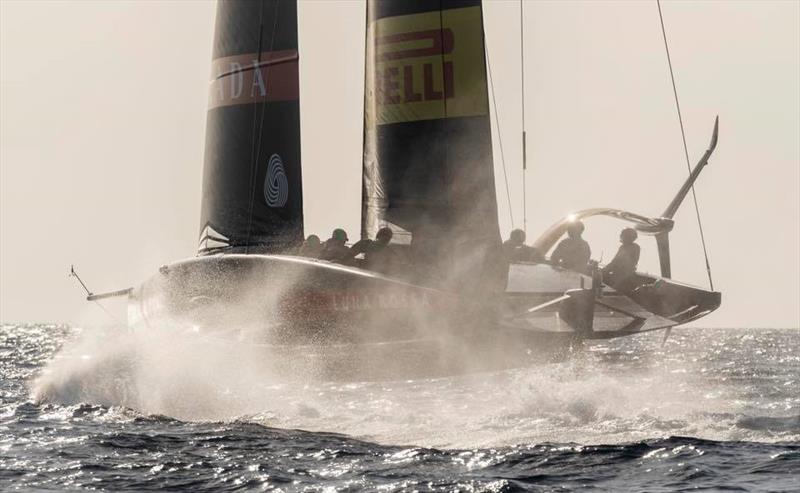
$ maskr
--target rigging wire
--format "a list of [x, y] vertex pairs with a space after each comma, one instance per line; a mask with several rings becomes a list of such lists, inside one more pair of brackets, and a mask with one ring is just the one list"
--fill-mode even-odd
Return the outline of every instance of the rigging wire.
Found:
[[[687, 168], [691, 175], [691, 166], [688, 154], [688, 150], [682, 117], [670, 55], [661, 7], [660, 0], [656, 0], [668, 64], [676, 107], [679, 120]], [[692, 183], [691, 189], [700, 235], [705, 261], [706, 269], [710, 287], [713, 292], [714, 289], [710, 265], [698, 201], [694, 186]]]
[[[266, 113], [266, 97], [260, 104], [254, 105], [250, 177], [250, 192], [248, 212], [248, 224], [246, 241], [245, 246], [245, 253], [249, 253], [254, 204], [256, 192], [255, 182], [258, 168], [258, 162], [260, 157], [263, 132], [264, 117]], [[259, 26], [258, 57], [258, 66], [255, 70], [260, 70], [262, 51], [263, 23], [264, 11], [264, 3], [263, 0], [261, 4]], [[281, 0], [276, 0], [273, 15], [273, 25], [270, 40], [269, 54], [271, 58], [273, 49], [278, 19], [278, 8]], [[261, 116], [258, 128], [258, 137], [256, 141], [256, 122], [259, 108], [261, 111]], [[265, 80], [267, 79], [270, 68], [272, 64], [268, 64], [266, 69]]]
[[525, 109], [525, 75], [524, 52], [524, 38], [523, 5], [523, 0], [520, 0], [519, 6], [520, 8], [520, 58], [521, 80], [521, 108], [522, 130], [522, 176], [523, 198], [523, 229], [527, 235], [527, 192], [526, 173], [527, 169], [526, 140]]
[[484, 47], [488, 70], [489, 81], [492, 98], [492, 105], [494, 108], [494, 113], [498, 136], [498, 140], [500, 151], [501, 159], [509, 212], [512, 229], [515, 229], [515, 224], [513, 214], [513, 210], [509, 186], [508, 177], [504, 155], [504, 150], [502, 140], [502, 133], [500, 127], [497, 107], [490, 59], [487, 40], [484, 32]]

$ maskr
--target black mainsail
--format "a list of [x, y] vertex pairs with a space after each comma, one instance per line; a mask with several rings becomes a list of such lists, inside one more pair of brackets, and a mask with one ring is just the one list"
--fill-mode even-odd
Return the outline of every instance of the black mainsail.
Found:
[[276, 252], [300, 243], [303, 238], [303, 211], [300, 154], [297, 12], [296, 0], [231, 0], [218, 3], [207, 121], [199, 254], [210, 253], [231, 246], [246, 251], [252, 248], [268, 252]]
[[372, 238], [380, 227], [391, 227], [396, 243], [413, 245], [411, 250], [435, 260], [440, 277], [451, 284], [483, 267], [485, 256], [500, 242], [494, 179], [481, 0], [367, 0], [362, 219], [362, 237]]

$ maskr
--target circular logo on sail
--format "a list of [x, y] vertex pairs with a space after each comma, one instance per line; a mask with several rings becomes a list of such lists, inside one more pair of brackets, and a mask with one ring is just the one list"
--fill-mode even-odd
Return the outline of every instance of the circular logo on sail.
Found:
[[264, 186], [264, 195], [267, 205], [274, 208], [282, 207], [286, 204], [288, 197], [288, 183], [282, 160], [278, 154], [272, 154], [269, 158]]

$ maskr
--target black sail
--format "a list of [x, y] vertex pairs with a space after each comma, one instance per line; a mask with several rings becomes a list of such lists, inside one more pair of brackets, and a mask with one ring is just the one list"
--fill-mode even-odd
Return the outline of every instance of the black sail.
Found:
[[228, 0], [218, 2], [207, 120], [199, 254], [209, 253], [228, 246], [243, 250], [279, 251], [300, 243], [303, 238], [303, 211], [300, 154], [297, 12], [296, 0]]
[[451, 283], [460, 282], [467, 275], [479, 274], [485, 259], [500, 242], [493, 166], [481, 0], [368, 0], [365, 74], [362, 236], [372, 238], [380, 227], [390, 227], [394, 233], [393, 242], [411, 245], [412, 256], [431, 258], [440, 276]]

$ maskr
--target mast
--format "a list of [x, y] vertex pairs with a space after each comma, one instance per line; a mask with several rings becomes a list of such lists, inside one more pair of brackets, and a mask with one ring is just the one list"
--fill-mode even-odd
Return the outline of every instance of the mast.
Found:
[[412, 246], [412, 252], [422, 252], [436, 264], [436, 269], [451, 284], [480, 273], [486, 258], [500, 241], [493, 167], [481, 0], [368, 0], [365, 76], [362, 236], [372, 238], [380, 227], [390, 227], [394, 233], [393, 242]]
[[205, 254], [231, 247], [237, 250], [278, 252], [303, 241], [302, 185], [300, 151], [297, 9], [296, 0], [230, 0], [218, 2], [207, 120], [199, 254]]

